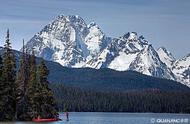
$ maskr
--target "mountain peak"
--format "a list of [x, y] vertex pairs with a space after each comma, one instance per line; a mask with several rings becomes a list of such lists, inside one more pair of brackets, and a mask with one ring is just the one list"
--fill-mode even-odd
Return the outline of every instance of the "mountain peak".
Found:
[[57, 16], [57, 19], [62, 19], [66, 18], [70, 20], [75, 20], [80, 19], [78, 20], [83, 20], [83, 18], [78, 15], [61, 15]]
[[138, 40], [138, 36], [136, 32], [129, 32], [123, 35], [123, 39], [128, 39], [126, 40], [132, 41], [130, 40], [134, 41]]
[[98, 25], [94, 22], [90, 22], [90, 25], [89, 23], [88, 28], [95, 27], [93, 26], [98, 27]]
[[95, 22], [91, 22], [87, 27], [88, 27], [88, 31], [89, 31], [85, 38], [85, 42], [87, 46], [87, 47], [90, 51], [91, 54], [93, 54], [93, 56], [97, 54], [108, 45], [108, 42], [110, 42], [110, 39], [105, 36], [105, 35], [99, 27]]
[[186, 55], [186, 57], [190, 57], [190, 53]]
[[171, 52], [166, 49], [166, 48], [162, 46], [163, 47], [158, 48], [157, 51], [158, 52], [160, 53], [163, 52], [169, 56], [173, 59], [175, 60], [175, 59]]
[[145, 40], [145, 38], [142, 34], [140, 37], [139, 35], [139, 39], [144, 40]]
[[176, 60], [172, 54], [171, 55], [171, 51], [170, 53], [165, 47], [161, 47], [157, 49], [157, 52], [162, 62], [164, 62], [168, 67], [172, 67], [172, 65]]
[[190, 65], [190, 54], [187, 55], [183, 57], [184, 58], [178, 60], [173, 64], [172, 69], [172, 70], [177, 77], [178, 77], [178, 81], [180, 81], [184, 82], [184, 84], [190, 87], [190, 83], [189, 81], [190, 77], [189, 73]]
[[36, 56], [41, 57], [42, 57], [47, 60], [55, 61], [63, 65], [63, 66], [72, 67], [82, 67], [85, 63], [87, 59], [91, 58], [97, 54], [103, 49], [108, 46], [107, 45], [107, 44], [110, 40], [104, 34], [97, 25], [96, 23], [91, 23], [89, 29], [85, 22], [80, 16], [76, 15], [69, 15], [67, 16], [63, 15], [59, 15], [53, 22], [47, 25], [25, 45], [28, 47], [29, 51], [32, 51], [31, 47], [32, 48], [36, 48], [34, 49]]
[[71, 21], [77, 20], [81, 20], [84, 21], [83, 18], [78, 15], [69, 15], [65, 17], [69, 18]]
[[163, 47], [160, 47], [156, 50], [161, 51], [161, 50], [168, 53], [169, 51], [168, 52], [166, 48], [162, 46]]
[[68, 24], [72, 25], [76, 27], [78, 27], [78, 29], [80, 29], [84, 27], [85, 26], [86, 27], [87, 26], [85, 22], [82, 17], [81, 17], [77, 15], [60, 15], [49, 25], [55, 25], [62, 26], [66, 24], [66, 23], [70, 23]]
[[131, 32], [128, 38], [130, 40], [138, 40], [138, 36], [136, 32]]

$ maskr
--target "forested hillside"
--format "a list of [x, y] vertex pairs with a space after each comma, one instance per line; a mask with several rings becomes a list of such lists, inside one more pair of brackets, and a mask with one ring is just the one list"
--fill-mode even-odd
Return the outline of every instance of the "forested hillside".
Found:
[[122, 91], [129, 90], [138, 90], [153, 89], [157, 89], [167, 91], [189, 91], [190, 89], [186, 86], [178, 82], [170, 80], [165, 79], [157, 78], [150, 76], [144, 75], [140, 73], [132, 71], [117, 71], [110, 69], [102, 69], [82, 68], [69, 68], [63, 67], [56, 63], [48, 62], [47, 63], [48, 68], [52, 71], [51, 72], [49, 76], [49, 81], [53, 83], [63, 83], [68, 86], [71, 86], [85, 88], [90, 88], [98, 90], [124, 90]]
[[[90, 89], [103, 90], [123, 90], [121, 91], [130, 90], [139, 90], [152, 89], [156, 89], [168, 91], [189, 91], [190, 89], [186, 86], [178, 82], [170, 80], [144, 75], [140, 73], [133, 71], [117, 71], [110, 69], [107, 68], [103, 69], [83, 68], [70, 68], [64, 67], [58, 63], [49, 61], [45, 61], [45, 63], [50, 71], [49, 72], [48, 79], [50, 83], [63, 83], [68, 86], [71, 86]], [[18, 51], [13, 50], [13, 51], [15, 55], [17, 66], [17, 71], [19, 67], [19, 61], [22, 56], [22, 53]], [[36, 58], [36, 63], [38, 64], [40, 63], [42, 59], [40, 58]], [[1, 47], [0, 49], [0, 55], [4, 54], [3, 53], [3, 49]]]
[[63, 84], [51, 84], [51, 87], [53, 91], [58, 104], [59, 110], [60, 111], [92, 112], [144, 112], [165, 113], [190, 113], [190, 93], [180, 92], [172, 92], [162, 91], [151, 89], [153, 90], [135, 91], [119, 92], [109, 91], [105, 91], [85, 90], [80, 88], [64, 86]]

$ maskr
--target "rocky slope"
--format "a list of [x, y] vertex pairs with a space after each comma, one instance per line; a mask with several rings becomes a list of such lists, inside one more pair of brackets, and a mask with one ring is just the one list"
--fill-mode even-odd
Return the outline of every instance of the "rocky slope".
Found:
[[110, 45], [106, 48], [95, 58], [86, 63], [88, 67], [90, 67], [99, 69], [100, 68], [110, 68], [112, 69], [121, 71], [130, 70], [136, 71], [144, 74], [153, 76], [158, 77], [171, 79], [175, 79], [175, 77], [171, 71], [160, 59], [157, 53], [151, 44], [149, 44], [147, 40], [145, 40], [143, 36], [138, 37], [137, 33], [133, 32], [126, 34], [118, 39], [114, 39]]
[[[85, 22], [81, 17], [77, 16], [58, 16], [54, 21], [47, 25], [28, 42], [27, 42], [26, 46], [31, 53], [32, 49], [38, 57], [42, 57], [47, 60], [57, 62], [64, 66], [74, 68], [88, 67], [97, 69], [104, 68], [109, 68], [120, 71], [132, 70], [148, 75], [161, 78], [165, 78], [180, 81], [188, 86], [189, 81], [188, 80], [187, 71], [186, 71], [189, 65], [188, 57], [180, 60], [176, 60], [169, 51], [164, 48], [160, 48], [156, 51], [152, 45], [142, 36], [138, 36], [137, 32], [130, 32], [118, 38], [113, 38], [106, 36], [97, 24], [93, 22], [88, 25]], [[180, 67], [183, 65], [184, 67]]]
[[176, 75], [177, 79], [177, 81], [183, 82], [184, 84], [190, 87], [190, 54], [186, 55], [188, 56], [183, 57], [183, 58], [178, 60], [175, 62], [174, 63], [172, 67], [172, 70], [175, 75]]
[[165, 49], [167, 48], [161, 47], [157, 50], [157, 52], [162, 62], [164, 62], [167, 66], [171, 68], [173, 64], [176, 60], [174, 56], [173, 57], [172, 53], [167, 50]]
[[64, 66], [71, 67], [82, 67], [88, 59], [90, 59], [97, 55], [100, 51], [100, 50], [104, 49], [111, 40], [111, 38], [105, 37], [105, 35], [95, 23], [91, 23], [90, 25], [87, 25], [81, 17], [77, 16], [59, 16], [51, 23], [47, 25], [29, 41], [26, 45], [30, 53], [34, 47], [35, 54], [39, 57], [43, 57], [44, 59], [53, 61], [58, 62]]

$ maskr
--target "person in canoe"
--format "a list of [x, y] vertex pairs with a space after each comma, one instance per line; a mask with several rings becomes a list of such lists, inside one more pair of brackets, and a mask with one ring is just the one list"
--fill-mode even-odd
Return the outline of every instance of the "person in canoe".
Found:
[[66, 110], [65, 114], [67, 122], [68, 120], [69, 122], [69, 114]]
[[37, 118], [39, 120], [41, 117], [39, 114]]

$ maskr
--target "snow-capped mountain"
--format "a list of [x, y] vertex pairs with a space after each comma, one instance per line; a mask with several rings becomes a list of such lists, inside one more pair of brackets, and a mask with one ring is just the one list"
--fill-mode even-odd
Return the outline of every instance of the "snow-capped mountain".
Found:
[[[101, 68], [109, 68], [120, 71], [133, 70], [147, 75], [175, 80], [188, 82], [186, 78], [186, 69], [189, 61], [187, 61], [189, 57], [187, 57], [177, 61], [176, 60], [169, 51], [164, 48], [160, 48], [156, 51], [152, 45], [142, 36], [138, 36], [136, 32], [132, 32], [128, 33], [118, 38], [113, 38], [106, 36], [97, 24], [93, 22], [88, 25], [85, 22], [81, 17], [77, 16], [65, 16], [61, 15], [63, 16], [58, 16], [55, 20], [47, 25], [28, 42], [25, 47], [26, 47], [30, 53], [33, 49], [37, 57], [43, 57], [44, 59], [57, 62], [64, 66], [69, 67], [74, 67], [78, 68], [85, 67], [89, 67], [98, 69]], [[184, 65], [184, 63], [188, 63]]]
[[118, 39], [114, 39], [110, 45], [105, 49], [95, 58], [87, 62], [87, 67], [98, 68], [96, 69], [103, 68], [109, 68], [120, 71], [131, 70], [137, 71], [144, 74], [153, 76], [158, 77], [171, 79], [175, 79], [175, 77], [171, 71], [160, 59], [157, 53], [154, 49], [151, 44], [149, 44], [147, 40], [145, 40], [143, 36], [138, 37], [137, 33], [136, 32], [132, 32], [126, 34]]
[[175, 59], [171, 53], [172, 52], [170, 52], [163, 47], [160, 47], [157, 51], [158, 54], [162, 62], [164, 62], [171, 70], [175, 76], [177, 81], [181, 82], [186, 85], [190, 87], [190, 54], [189, 54], [181, 59], [177, 60]]
[[111, 40], [110, 38], [105, 37], [105, 35], [95, 23], [91, 23], [90, 25], [87, 25], [81, 17], [77, 16], [58, 16], [53, 22], [47, 25], [29, 41], [26, 45], [27, 48], [30, 53], [34, 48], [34, 50], [35, 54], [39, 57], [43, 57], [44, 59], [58, 62], [64, 66], [71, 67], [81, 67], [85, 64], [86, 60], [90, 59], [95, 56], [100, 52], [100, 50], [104, 49]]
[[190, 87], [190, 54], [186, 55], [188, 56], [183, 57], [183, 58], [178, 60], [173, 64], [172, 69], [173, 73], [177, 76], [178, 79], [177, 80], [182, 82], [186, 85]]
[[162, 62], [163, 62], [170, 68], [171, 68], [173, 64], [176, 60], [172, 54], [172, 53], [167, 50], [165, 49], [167, 48], [161, 47], [157, 50], [157, 52], [158, 54]]
[[[105, 35], [98, 26], [95, 22], [91, 22], [88, 26], [88, 30], [89, 32], [86, 36], [84, 40], [85, 44], [87, 45], [87, 49], [89, 50], [91, 57], [94, 57], [95, 56], [106, 47], [107, 47], [107, 45], [111, 42], [111, 38], [105, 36]], [[89, 59], [91, 59], [90, 57]]]

